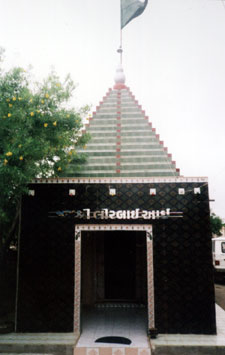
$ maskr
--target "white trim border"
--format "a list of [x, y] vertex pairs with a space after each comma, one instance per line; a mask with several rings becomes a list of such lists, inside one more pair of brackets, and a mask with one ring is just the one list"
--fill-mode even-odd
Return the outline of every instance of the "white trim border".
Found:
[[117, 230], [126, 231], [142, 231], [146, 232], [147, 254], [147, 293], [148, 297], [147, 301], [148, 307], [148, 325], [149, 329], [154, 328], [155, 326], [154, 298], [154, 281], [153, 258], [153, 248], [152, 229], [152, 225], [148, 224], [143, 225], [131, 224], [76, 224], [75, 227], [75, 273], [74, 288], [75, 286], [74, 295], [74, 332], [80, 334], [81, 312], [81, 255], [82, 231], [113, 231]]
[[113, 231], [117, 230], [126, 231], [144, 231], [150, 233], [152, 233], [152, 225], [145, 225], [147, 224], [142, 225], [138, 224], [139, 225], [133, 224], [77, 224], [75, 227], [75, 235], [80, 232], [85, 231]]
[[118, 183], [122, 184], [129, 183], [131, 184], [136, 183], [208, 183], [208, 177], [160, 177], [138, 178], [85, 178], [59, 178], [37, 179], [33, 179], [31, 183], [34, 184], [107, 184]]

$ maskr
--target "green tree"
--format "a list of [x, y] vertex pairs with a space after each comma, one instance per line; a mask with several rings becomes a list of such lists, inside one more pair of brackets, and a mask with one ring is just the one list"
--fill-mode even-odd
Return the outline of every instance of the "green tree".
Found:
[[56, 176], [61, 173], [66, 166], [72, 159], [76, 161], [78, 165], [84, 161], [85, 157], [76, 153], [76, 148], [85, 145], [88, 139], [88, 135], [81, 135], [83, 108], [79, 112], [72, 108], [68, 108], [68, 102], [75, 87], [69, 75], [62, 84], [55, 73], [51, 73], [48, 78], [41, 83], [33, 83], [29, 74], [19, 67], [6, 72], [0, 71], [0, 265], [9, 246], [18, 224], [19, 208], [22, 195], [27, 193], [27, 185], [34, 177], [45, 177]]
[[215, 215], [217, 214], [212, 213], [210, 216], [211, 229], [212, 233], [218, 236], [219, 236], [223, 235], [221, 234], [221, 230], [224, 224], [223, 223], [222, 219], [218, 216]]

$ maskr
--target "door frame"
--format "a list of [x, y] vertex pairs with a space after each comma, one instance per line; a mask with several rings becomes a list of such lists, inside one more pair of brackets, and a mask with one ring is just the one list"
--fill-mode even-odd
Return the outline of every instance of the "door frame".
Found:
[[153, 257], [153, 242], [152, 225], [130, 224], [77, 224], [75, 227], [75, 259], [74, 282], [74, 333], [80, 334], [81, 308], [81, 248], [82, 232], [87, 231], [144, 231], [146, 234], [147, 268], [147, 296], [148, 318], [148, 329], [154, 329], [155, 327], [154, 297], [154, 280]]

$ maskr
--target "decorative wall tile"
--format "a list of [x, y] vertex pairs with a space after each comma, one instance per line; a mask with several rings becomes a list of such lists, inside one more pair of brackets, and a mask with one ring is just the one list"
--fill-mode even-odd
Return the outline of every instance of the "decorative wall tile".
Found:
[[74, 355], [86, 355], [86, 351], [87, 351], [86, 347], [75, 347], [74, 350]]
[[110, 347], [100, 347], [99, 350], [99, 355], [112, 355], [112, 348]]
[[138, 348], [125, 348], [125, 355], [138, 355]]
[[145, 348], [139, 348], [138, 351], [138, 355], [151, 355], [150, 347], [149, 349]]
[[125, 348], [112, 348], [112, 355], [125, 355]]
[[195, 189], [194, 187], [194, 194], [201, 194], [201, 190], [200, 187], [196, 187]]
[[87, 350], [86, 355], [99, 355], [99, 348], [87, 348]]

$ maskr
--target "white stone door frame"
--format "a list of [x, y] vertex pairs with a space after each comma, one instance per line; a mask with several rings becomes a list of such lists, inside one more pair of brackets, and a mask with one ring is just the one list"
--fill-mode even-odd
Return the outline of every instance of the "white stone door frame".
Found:
[[80, 333], [80, 318], [81, 302], [81, 240], [82, 232], [85, 231], [142, 231], [146, 232], [147, 258], [147, 292], [148, 314], [148, 329], [155, 329], [154, 299], [154, 290], [153, 257], [153, 246], [152, 229], [152, 225], [130, 224], [77, 224], [75, 227], [75, 271], [74, 294], [74, 333]]

